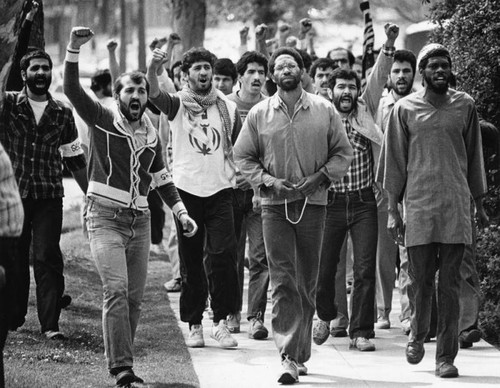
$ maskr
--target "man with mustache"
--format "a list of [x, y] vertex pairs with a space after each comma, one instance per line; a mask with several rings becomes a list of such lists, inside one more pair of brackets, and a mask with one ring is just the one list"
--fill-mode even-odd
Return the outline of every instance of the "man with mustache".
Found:
[[[374, 328], [381, 329], [388, 329], [392, 326], [389, 317], [391, 310], [395, 276], [395, 271], [398, 252], [398, 247], [386, 231], [388, 213], [387, 212], [388, 201], [387, 196], [383, 191], [376, 189], [378, 216], [378, 234], [376, 276], [376, 289], [377, 321]], [[377, 114], [377, 124], [384, 133], [391, 111], [398, 100], [410, 94], [413, 90], [413, 84], [416, 67], [416, 58], [412, 51], [406, 50], [396, 50], [393, 63], [388, 77], [389, 93], [381, 99]], [[400, 320], [404, 333], [408, 335], [410, 314], [407, 292], [408, 264], [406, 249], [402, 246], [399, 251], [401, 261], [399, 279], [399, 286], [401, 297], [401, 309]]]
[[146, 75], [151, 86], [150, 99], [169, 119], [172, 136], [173, 179], [188, 210], [200, 227], [200, 232], [189, 241], [179, 232], [179, 251], [182, 280], [180, 302], [181, 321], [188, 323], [190, 331], [185, 343], [190, 347], [205, 347], [202, 322], [206, 302], [209, 292], [213, 317], [211, 336], [224, 348], [232, 348], [239, 345], [228, 330], [226, 316], [238, 314], [240, 297], [237, 274], [236, 247], [233, 212], [233, 189], [236, 185], [236, 168], [233, 158], [233, 144], [241, 128], [241, 120], [235, 104], [213, 86], [213, 68], [216, 57], [208, 50], [201, 48], [192, 48], [183, 54], [181, 70], [187, 82], [183, 89], [174, 95], [160, 90], [156, 73], [167, 53], [160, 49], [155, 49]]
[[13, 303], [17, 311], [11, 315], [10, 329], [15, 330], [24, 324], [28, 306], [30, 279], [29, 263], [30, 259], [30, 245], [33, 245], [33, 266], [36, 285], [37, 311], [42, 333], [49, 339], [65, 339], [59, 328], [60, 309], [69, 302], [63, 298], [64, 287], [63, 258], [59, 244], [62, 225], [63, 203], [63, 164], [73, 175], [84, 192], [86, 190], [85, 157], [81, 147], [71, 109], [64, 103], [54, 99], [48, 91], [52, 78], [52, 60], [48, 54], [40, 50], [35, 50], [22, 57], [20, 66], [24, 87], [20, 92], [6, 92], [0, 135], [0, 140], [11, 159], [23, 204], [25, 216], [22, 233], [19, 240], [18, 256], [14, 262], [15, 267], [17, 291]]
[[354, 71], [341, 68], [334, 70], [329, 79], [330, 95], [337, 110], [341, 115], [344, 129], [354, 150], [354, 159], [345, 177], [330, 187], [325, 230], [322, 249], [316, 301], [318, 320], [314, 327], [313, 338], [316, 344], [320, 345], [326, 341], [330, 332], [330, 323], [337, 317], [337, 308], [335, 302], [335, 279], [341, 249], [348, 231], [353, 243], [353, 268], [354, 282], [351, 295], [352, 309], [349, 326], [350, 348], [362, 351], [374, 351], [376, 346], [369, 340], [373, 336], [374, 320], [375, 273], [377, 241], [377, 209], [373, 186], [375, 168], [382, 139], [382, 133], [375, 123], [374, 118], [391, 65], [394, 52], [394, 43], [399, 33], [399, 26], [389, 23], [385, 25], [386, 41], [375, 65], [364, 92], [359, 99], [360, 81]]
[[310, 71], [310, 76], [313, 80], [313, 84], [315, 91], [315, 93], [321, 96], [330, 101], [331, 101], [328, 91], [329, 87], [328, 82], [328, 78], [331, 73], [338, 67], [332, 59], [328, 58], [319, 58], [313, 62]]
[[[243, 292], [244, 269], [244, 257], [247, 233], [249, 246], [248, 256], [249, 262], [248, 309], [247, 318], [250, 323], [249, 337], [253, 339], [265, 339], [268, 335], [268, 331], [264, 324], [264, 317], [267, 301], [267, 292], [269, 281], [268, 266], [262, 232], [262, 223], [260, 211], [260, 197], [254, 193], [250, 184], [238, 172], [237, 177], [237, 187], [234, 191], [234, 199], [233, 203], [236, 235], [238, 246], [238, 276], [240, 283], [240, 291]], [[231, 101], [235, 102], [243, 122], [251, 108], [267, 97], [261, 92], [266, 79], [268, 60], [263, 54], [255, 51], [246, 51], [236, 64], [240, 86], [240, 89], [228, 96]], [[235, 328], [239, 329], [241, 315], [228, 317], [228, 323], [229, 329]]]
[[281, 358], [283, 368], [277, 382], [284, 384], [295, 384], [299, 375], [308, 374], [305, 364], [311, 356], [311, 333], [315, 304], [315, 295], [324, 225], [327, 188], [331, 182], [341, 179], [347, 170], [352, 157], [352, 151], [338, 114], [331, 103], [320, 97], [306, 92], [302, 89], [301, 80], [304, 67], [301, 56], [294, 48], [282, 47], [274, 52], [269, 62], [269, 72], [278, 89], [276, 94], [254, 106], [249, 112], [235, 147], [235, 157], [242, 174], [259, 191], [262, 198], [262, 225], [272, 288], [272, 322], [273, 336]]
[[[417, 61], [419, 71], [423, 79], [424, 88], [398, 101], [390, 114], [384, 140], [377, 180], [381, 181], [388, 195], [388, 217], [387, 228], [396, 243], [405, 245], [408, 253], [409, 269], [408, 293], [411, 312], [411, 329], [406, 351], [407, 361], [411, 364], [418, 364], [424, 356], [424, 342], [429, 330], [432, 298], [437, 268], [437, 310], [438, 316], [435, 376], [446, 378], [458, 377], [458, 370], [454, 365], [459, 343], [459, 313], [460, 271], [465, 245], [472, 243], [470, 199], [474, 197], [479, 225], [485, 225], [488, 221], [482, 205], [482, 197], [487, 190], [482, 151], [481, 133], [474, 101], [469, 95], [449, 88], [452, 62], [448, 50], [440, 44], [430, 44], [422, 48]], [[405, 221], [401, 217], [397, 204], [402, 195]]]
[[172, 210], [188, 237], [193, 236], [197, 229], [196, 223], [189, 217], [163, 161], [162, 150], [157, 131], [144, 113], [148, 99], [149, 88], [145, 75], [139, 72], [123, 73], [115, 82], [113, 93], [118, 109], [112, 109], [95, 100], [87, 94], [80, 84], [78, 64], [80, 47], [92, 39], [94, 33], [87, 27], [74, 27], [71, 32], [64, 67], [64, 91], [78, 113], [89, 127], [89, 165], [88, 169], [89, 183], [87, 193], [87, 212], [86, 216], [91, 252], [103, 284], [103, 333], [105, 353], [110, 374], [115, 377], [117, 386], [127, 386], [134, 382], [143, 382], [133, 371], [133, 343], [140, 315], [142, 299], [146, 282], [151, 237], [150, 226], [150, 212], [148, 208], [147, 195], [151, 186], [155, 187], [163, 200]]

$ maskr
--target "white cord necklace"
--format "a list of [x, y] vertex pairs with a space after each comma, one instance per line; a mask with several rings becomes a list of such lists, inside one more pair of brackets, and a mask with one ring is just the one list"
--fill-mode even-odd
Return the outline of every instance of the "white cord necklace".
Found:
[[298, 220], [297, 221], [293, 221], [289, 218], [288, 214], [287, 199], [285, 199], [285, 212], [286, 220], [295, 225], [299, 223], [301, 220], [303, 216], [305, 210], [306, 204], [307, 206], [308, 197], [306, 197], [302, 209], [301, 213]]

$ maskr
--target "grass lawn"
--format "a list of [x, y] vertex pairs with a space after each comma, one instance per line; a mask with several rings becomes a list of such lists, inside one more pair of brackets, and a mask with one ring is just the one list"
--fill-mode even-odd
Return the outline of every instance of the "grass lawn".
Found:
[[[47, 341], [41, 333], [36, 311], [35, 289], [32, 275], [29, 309], [25, 324], [15, 332], [9, 332], [4, 352], [6, 387], [19, 388], [53, 388], [114, 387], [114, 379], [108, 376], [104, 354], [101, 320], [102, 292], [101, 282], [90, 254], [88, 241], [83, 237], [79, 222], [79, 207], [75, 206], [65, 212], [64, 232], [61, 239], [61, 247], [65, 257], [66, 293], [73, 297], [72, 304], [62, 312], [60, 320], [60, 329], [69, 338], [64, 341]], [[148, 278], [140, 323], [136, 334], [135, 347], [134, 371], [147, 382], [140, 387], [160, 388], [175, 387], [199, 387], [199, 383], [175, 316], [171, 308], [166, 292], [162, 286], [167, 277], [168, 264], [157, 256], [150, 258]]]

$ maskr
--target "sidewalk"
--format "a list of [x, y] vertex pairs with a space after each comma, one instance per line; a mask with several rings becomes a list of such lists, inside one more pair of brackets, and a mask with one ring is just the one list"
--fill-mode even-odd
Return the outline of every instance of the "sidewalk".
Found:
[[[330, 338], [322, 346], [312, 345], [312, 356], [307, 364], [309, 375], [300, 377], [298, 386], [306, 388], [313, 387], [382, 387], [386, 388], [407, 387], [500, 387], [500, 351], [496, 349], [484, 341], [474, 344], [473, 348], [460, 350], [455, 362], [461, 377], [454, 379], [441, 379], [434, 375], [435, 364], [434, 360], [436, 345], [434, 341], [425, 345], [426, 355], [419, 365], [411, 365], [406, 362], [405, 351], [407, 339], [399, 327], [399, 294], [395, 289], [391, 321], [394, 327], [389, 330], [377, 330], [375, 340], [377, 351], [363, 353], [356, 350], [349, 350], [349, 338]], [[248, 339], [248, 322], [242, 317], [241, 333], [233, 335], [239, 343], [238, 348], [229, 350], [220, 348], [214, 339], [210, 338], [211, 321], [206, 313], [203, 322], [206, 348], [188, 349], [202, 388], [263, 388], [280, 386], [277, 382], [278, 375], [281, 370], [280, 360], [271, 334], [270, 313], [271, 305], [269, 300], [264, 323], [270, 332], [270, 338], [262, 341]], [[179, 320], [179, 293], [169, 293], [171, 305]], [[178, 321], [185, 338], [188, 333], [188, 324]], [[246, 312], [247, 286], [245, 283], [243, 312]], [[245, 282], [248, 283], [248, 274], [245, 268]]]

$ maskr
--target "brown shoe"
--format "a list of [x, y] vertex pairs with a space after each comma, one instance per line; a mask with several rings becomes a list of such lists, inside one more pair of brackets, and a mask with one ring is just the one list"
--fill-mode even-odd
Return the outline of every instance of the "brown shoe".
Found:
[[424, 356], [425, 352], [424, 346], [421, 343], [412, 341], [407, 344], [406, 350], [406, 354], [407, 362], [411, 364], [416, 364], [420, 363]]
[[454, 378], [459, 376], [458, 371], [458, 369], [451, 363], [447, 362], [443, 362], [439, 364], [437, 364], [435, 372], [436, 376], [443, 378]]

